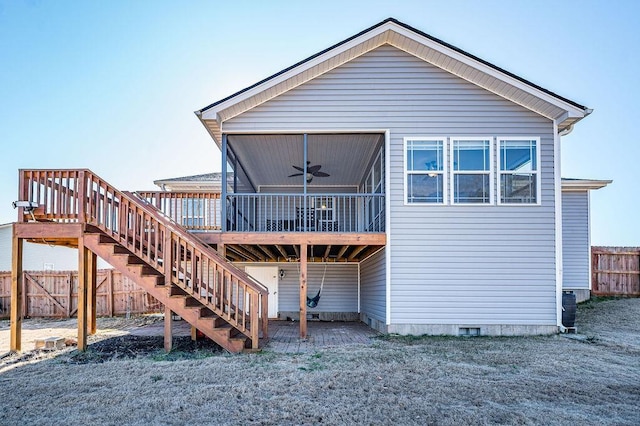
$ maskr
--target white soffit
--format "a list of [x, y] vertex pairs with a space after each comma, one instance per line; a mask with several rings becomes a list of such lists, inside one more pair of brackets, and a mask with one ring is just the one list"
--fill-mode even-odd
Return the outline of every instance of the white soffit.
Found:
[[570, 192], [574, 191], [581, 192], [591, 190], [595, 190], [600, 189], [605, 187], [613, 182], [612, 180], [605, 180], [583, 179], [569, 179], [563, 178], [561, 182], [562, 190], [564, 192]]
[[261, 104], [380, 46], [388, 44], [424, 60], [448, 72], [552, 120], [559, 120], [558, 124], [559, 130], [563, 130], [590, 113], [588, 109], [581, 108], [556, 96], [491, 66], [471, 56], [423, 35], [392, 20], [389, 20], [373, 28], [290, 69], [267, 79], [262, 83], [249, 88], [218, 103], [197, 112], [214, 139], [219, 143], [221, 134], [221, 123]]

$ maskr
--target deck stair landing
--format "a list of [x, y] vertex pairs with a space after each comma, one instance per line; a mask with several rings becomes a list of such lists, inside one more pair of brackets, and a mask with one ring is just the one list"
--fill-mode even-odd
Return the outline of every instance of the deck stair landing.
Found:
[[[23, 200], [36, 201], [40, 207], [34, 213], [36, 220], [49, 222], [51, 227], [57, 224], [82, 223], [84, 231], [80, 237], [85, 248], [104, 259], [167, 307], [224, 348], [231, 352], [240, 352], [246, 348], [258, 349], [260, 331], [267, 338], [267, 300], [268, 290], [245, 273], [224, 259], [214, 250], [144, 200], [131, 193], [119, 191], [88, 170], [20, 170], [20, 176]], [[26, 222], [31, 215], [20, 215]]]

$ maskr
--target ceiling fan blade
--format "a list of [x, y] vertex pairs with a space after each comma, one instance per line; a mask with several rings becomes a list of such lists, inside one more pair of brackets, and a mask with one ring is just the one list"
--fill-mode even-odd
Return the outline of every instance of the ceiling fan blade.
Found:
[[331, 176], [327, 173], [319, 171], [318, 171], [314, 173], [313, 172], [313, 176], [320, 177], [327, 177]]
[[319, 165], [313, 165], [315, 166], [307, 167], [307, 172], [312, 174], [318, 171], [323, 166]]
[[290, 175], [288, 177], [302, 176], [304, 174], [302, 173], [298, 173]]
[[304, 168], [293, 165], [292, 166], [293, 168], [302, 172], [304, 172]]

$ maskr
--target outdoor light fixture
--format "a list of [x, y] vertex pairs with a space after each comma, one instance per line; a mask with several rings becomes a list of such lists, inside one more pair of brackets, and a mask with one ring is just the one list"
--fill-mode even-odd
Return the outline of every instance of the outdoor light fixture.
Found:
[[13, 201], [12, 204], [13, 208], [23, 208], [25, 213], [29, 213], [33, 211], [34, 209], [38, 207], [38, 203], [37, 202], [29, 201]]
[[284, 279], [286, 275], [286, 273], [284, 269], [280, 269], [279, 272], [279, 277], [282, 279]]
[[14, 208], [23, 208], [24, 210], [23, 209], [24, 214], [30, 214], [33, 221], [36, 221], [33, 211], [35, 209], [38, 207], [38, 203], [33, 201], [25, 201], [20, 200], [12, 202], [13, 209]]

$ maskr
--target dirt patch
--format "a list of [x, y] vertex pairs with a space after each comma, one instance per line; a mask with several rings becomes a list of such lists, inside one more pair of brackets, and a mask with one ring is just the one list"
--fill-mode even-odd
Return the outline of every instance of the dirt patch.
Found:
[[[158, 335], [158, 346], [147, 336], [113, 336], [90, 345], [94, 359], [79, 359], [76, 350], [62, 351], [55, 357], [18, 363], [0, 373], [3, 397], [0, 401], [0, 425], [40, 424], [61, 421], [72, 424], [267, 424], [572, 424], [640, 424], [640, 412], [637, 406], [640, 395], [640, 356], [634, 332], [640, 329], [640, 299], [598, 301], [578, 307], [578, 329], [584, 332], [579, 340], [562, 336], [515, 338], [385, 337], [367, 344], [336, 347], [308, 353], [287, 354], [266, 351], [258, 354], [231, 355], [213, 351], [201, 356], [205, 348], [187, 348], [184, 352], [200, 355], [171, 360], [158, 355], [162, 340]], [[106, 354], [108, 348], [122, 352], [117, 356]], [[623, 321], [629, 321], [628, 326], [616, 327]]]
[[222, 350], [220, 346], [208, 339], [203, 339], [193, 342], [190, 337], [182, 336], [173, 338], [172, 352], [166, 354], [163, 348], [163, 336], [147, 336], [123, 335], [102, 340], [90, 345], [86, 352], [75, 351], [69, 356], [68, 363], [102, 363], [108, 361], [139, 358], [149, 358], [157, 361], [164, 360], [199, 359], [219, 354]]

